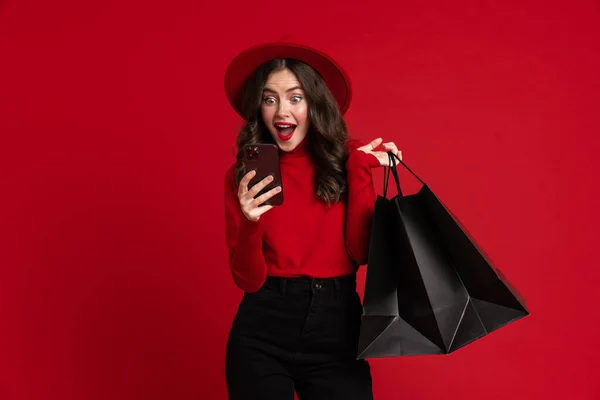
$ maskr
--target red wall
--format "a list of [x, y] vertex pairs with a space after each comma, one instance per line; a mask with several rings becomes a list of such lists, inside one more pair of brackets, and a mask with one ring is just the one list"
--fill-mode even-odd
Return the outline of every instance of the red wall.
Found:
[[600, 75], [600, 3], [593, 1], [388, 2], [349, 6], [346, 2], [248, 2], [148, 1], [1, 0], [0, 15], [0, 400], [225, 399], [224, 351], [228, 330], [242, 292], [233, 285], [228, 268], [223, 225], [223, 172], [233, 162], [232, 147], [240, 122], [225, 100], [222, 77], [228, 61], [239, 49], [287, 33], [336, 55], [353, 77], [355, 97], [347, 118], [352, 134], [365, 140], [380, 136], [399, 143], [406, 161], [454, 211], [527, 300], [533, 314], [449, 356], [377, 359], [371, 360], [377, 399], [599, 399], [600, 314], [598, 258], [598, 203]]

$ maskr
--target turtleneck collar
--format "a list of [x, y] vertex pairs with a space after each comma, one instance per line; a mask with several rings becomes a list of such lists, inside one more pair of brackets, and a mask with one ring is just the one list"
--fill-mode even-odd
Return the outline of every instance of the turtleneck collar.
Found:
[[302, 141], [291, 151], [284, 151], [280, 149], [279, 151], [280, 155], [281, 158], [285, 158], [290, 159], [288, 158], [304, 157], [309, 155], [308, 144], [308, 138], [304, 137]]

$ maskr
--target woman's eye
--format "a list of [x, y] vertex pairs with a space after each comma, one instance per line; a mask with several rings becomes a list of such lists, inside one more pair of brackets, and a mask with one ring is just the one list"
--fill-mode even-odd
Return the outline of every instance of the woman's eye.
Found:
[[301, 101], [303, 99], [299, 96], [293, 96], [291, 100], [293, 101], [291, 102], [297, 103]]
[[272, 97], [266, 97], [268, 98], [264, 98], [263, 101], [267, 104], [273, 104], [275, 103], [275, 99]]

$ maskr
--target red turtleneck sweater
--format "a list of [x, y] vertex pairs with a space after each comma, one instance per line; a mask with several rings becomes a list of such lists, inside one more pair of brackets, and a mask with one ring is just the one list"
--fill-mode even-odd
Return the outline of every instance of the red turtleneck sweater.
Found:
[[247, 220], [241, 211], [237, 194], [238, 190], [233, 177], [235, 165], [225, 173], [225, 205], [226, 241], [229, 253], [229, 263], [234, 281], [238, 287], [249, 293], [257, 292], [263, 285], [267, 275], [285, 277], [332, 277], [353, 273], [356, 265], [367, 264], [372, 215], [376, 196], [370, 168], [380, 166], [377, 157], [355, 149], [363, 145], [355, 141], [348, 142], [349, 156], [346, 163], [348, 187], [348, 200], [329, 206], [317, 197], [314, 179], [315, 168], [307, 151], [307, 139], [290, 152], [280, 152], [282, 183], [285, 199], [283, 205], [275, 207], [262, 215], [258, 222]]

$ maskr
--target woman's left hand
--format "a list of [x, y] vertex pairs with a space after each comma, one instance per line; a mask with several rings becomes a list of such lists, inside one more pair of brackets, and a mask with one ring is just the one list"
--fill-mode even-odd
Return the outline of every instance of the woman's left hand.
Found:
[[382, 144], [383, 140], [382, 138], [377, 138], [372, 141], [366, 145], [356, 149], [366, 153], [374, 155], [379, 161], [381, 166], [389, 166], [390, 161], [388, 154], [390, 152], [394, 154], [402, 161], [402, 152], [398, 150], [396, 145], [393, 142], [383, 143], [383, 150], [379, 151], [374, 151]]

